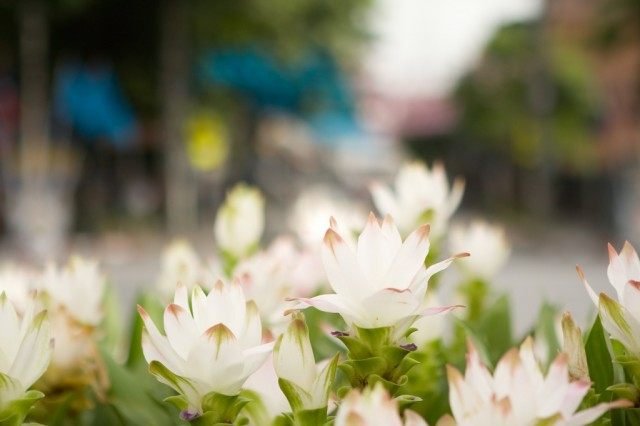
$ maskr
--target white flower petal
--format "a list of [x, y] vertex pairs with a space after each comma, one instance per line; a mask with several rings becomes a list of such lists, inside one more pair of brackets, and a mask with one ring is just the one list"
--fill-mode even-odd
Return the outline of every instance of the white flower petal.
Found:
[[362, 306], [365, 312], [366, 317], [356, 319], [356, 325], [365, 328], [387, 327], [392, 326], [404, 318], [410, 316], [415, 315], [421, 304], [421, 300], [417, 299], [409, 290], [383, 289], [362, 301]]
[[626, 241], [619, 255], [610, 243], [608, 247], [610, 263], [607, 269], [607, 274], [610, 282], [616, 289], [619, 301], [624, 304], [624, 299], [623, 295], [626, 284], [629, 280], [640, 280], [640, 260], [634, 248]]
[[332, 229], [328, 229], [325, 235], [321, 252], [324, 267], [330, 284], [336, 293], [355, 300], [361, 299], [369, 294], [371, 290], [368, 288], [367, 281], [358, 263], [356, 255], [352, 252], [348, 245], [340, 235]]
[[591, 424], [609, 410], [617, 408], [628, 408], [634, 406], [631, 402], [624, 400], [619, 400], [609, 403], [601, 403], [588, 409], [579, 412], [574, 415], [563, 423], [563, 426], [582, 426]]
[[389, 268], [396, 252], [393, 248], [394, 241], [388, 241], [386, 237], [383, 233], [377, 220], [373, 213], [370, 213], [367, 223], [358, 240], [357, 251], [357, 257], [359, 266], [366, 276], [372, 287], [379, 289], [387, 271]]
[[174, 298], [174, 302], [173, 303], [181, 307], [187, 311], [190, 311], [187, 286], [183, 282], [178, 282], [176, 286]]
[[21, 326], [12, 302], [8, 298], [4, 292], [0, 296], [0, 351], [3, 355], [0, 359], [0, 371], [7, 371], [10, 365], [8, 364], [14, 359], [18, 349], [18, 345], [21, 340], [20, 331]]
[[164, 326], [167, 339], [174, 350], [182, 359], [186, 359], [191, 349], [192, 342], [195, 341], [199, 334], [193, 318], [187, 310], [176, 304], [169, 304], [164, 312]]
[[27, 333], [21, 342], [13, 363], [11, 367], [8, 371], [8, 375], [19, 380], [22, 385], [27, 389], [44, 373], [48, 366], [52, 351], [52, 346], [50, 324], [46, 317], [46, 312], [43, 311], [34, 318], [30, 325]]
[[640, 325], [633, 315], [630, 314], [626, 308], [602, 292], [599, 298], [599, 312], [603, 327], [610, 334], [612, 338], [619, 340], [627, 349], [636, 354], [640, 354], [640, 345], [638, 341], [638, 336], [640, 336]]
[[191, 373], [185, 376], [211, 385], [210, 390], [227, 395], [234, 395], [238, 393], [237, 381], [243, 379], [244, 359], [240, 346], [232, 332], [223, 324], [217, 324], [205, 331], [195, 343], [186, 359]]
[[142, 307], [138, 306], [138, 311], [145, 325], [145, 333], [143, 334], [142, 347], [145, 358], [149, 363], [154, 360], [160, 361], [164, 365], [170, 370], [179, 375], [183, 375], [181, 367], [183, 360], [175, 351], [170, 344], [167, 338], [161, 334], [147, 313]]
[[308, 330], [303, 318], [295, 317], [291, 322], [284, 333], [279, 338], [274, 349], [274, 366], [278, 377], [290, 381], [306, 391], [310, 392], [316, 377], [316, 366]]
[[397, 289], [405, 289], [409, 287], [417, 273], [424, 267], [424, 262], [429, 250], [430, 245], [429, 240], [429, 225], [422, 225], [409, 236], [403, 243], [401, 248], [397, 253], [392, 264], [385, 277], [384, 282]]

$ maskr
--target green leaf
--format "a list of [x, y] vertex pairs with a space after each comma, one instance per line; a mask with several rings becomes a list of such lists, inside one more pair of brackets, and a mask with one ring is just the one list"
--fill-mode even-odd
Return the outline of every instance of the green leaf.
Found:
[[397, 401], [399, 410], [401, 411], [419, 402], [422, 402], [422, 398], [418, 397], [419, 396], [405, 394], [404, 395], [400, 395], [393, 398]]
[[294, 426], [293, 418], [291, 413], [285, 413], [287, 414], [282, 414], [276, 417], [272, 423], [272, 426]]
[[[366, 384], [366, 379], [372, 374], [384, 375], [387, 369], [387, 362], [381, 357], [370, 357], [372, 358], [354, 360], [354, 359], [347, 360], [337, 366], [346, 374], [353, 373], [349, 378], [353, 387], [357, 387], [359, 388]], [[342, 366], [349, 366], [346, 368]]]
[[474, 279], [459, 286], [458, 291], [462, 295], [465, 302], [463, 303], [467, 306], [465, 319], [470, 322], [474, 322], [481, 318], [481, 317], [486, 310], [486, 305], [490, 290], [488, 283], [483, 280], [478, 279]]
[[[129, 352], [127, 357], [126, 366], [129, 368], [138, 368], [146, 370], [147, 363], [144, 357], [142, 349], [142, 333], [144, 326], [143, 322], [136, 309], [134, 312], [129, 339]], [[138, 298], [137, 304], [143, 307], [147, 312], [153, 321], [157, 324], [163, 324], [162, 320], [164, 307], [163, 307], [155, 294], [149, 294], [145, 293], [140, 295]]]
[[240, 394], [241, 397], [247, 399], [249, 402], [244, 407], [242, 413], [249, 420], [249, 424], [254, 425], [269, 424], [271, 419], [271, 415], [268, 410], [259, 394], [253, 390], [243, 389]]
[[591, 379], [593, 383], [594, 390], [599, 394], [603, 393], [606, 389], [614, 384], [614, 372], [610, 349], [610, 345], [608, 341], [608, 337], [603, 328], [599, 316], [598, 316], [592, 326], [586, 341], [585, 349], [587, 357], [587, 361]]
[[547, 367], [559, 352], [561, 348], [558, 336], [556, 332], [556, 325], [558, 317], [558, 309], [554, 306], [546, 302], [545, 302], [540, 309], [537, 322], [534, 333], [535, 339], [537, 343], [543, 342], [545, 345], [546, 351], [545, 358]]
[[413, 359], [417, 362], [416, 366], [408, 372], [409, 380], [407, 385], [402, 388], [403, 393], [407, 393], [421, 398], [421, 400], [412, 405], [411, 409], [419, 413], [427, 420], [428, 424], [436, 424], [439, 418], [450, 411], [449, 406], [448, 384], [444, 367], [448, 360], [446, 355], [450, 355], [450, 351], [444, 347], [442, 341], [433, 341], [418, 351], [411, 353], [405, 360]]
[[197, 425], [232, 424], [236, 425], [245, 424], [246, 422], [240, 415], [241, 410], [251, 401], [239, 395], [225, 395], [215, 392], [211, 392], [204, 396], [202, 404], [204, 412], [203, 415], [191, 422]]
[[[29, 411], [37, 401], [44, 397], [44, 393], [34, 390], [29, 390], [17, 399], [9, 402], [7, 406], [0, 411], [0, 425], [5, 425], [9, 426], [18, 425], [22, 425]], [[0, 373], [1, 386], [6, 387], [6, 386], [21, 387], [18, 383], [10, 377], [2, 373]]]
[[297, 426], [320, 426], [324, 425], [327, 419], [327, 407], [317, 409], [313, 410], [304, 410], [298, 411], [294, 413], [294, 424]]
[[[640, 408], [627, 408], [629, 409], [617, 410], [613, 410], [613, 412], [624, 416], [625, 424], [630, 426], [633, 425], [640, 425]], [[612, 423], [613, 426], [617, 426], [621, 423]]]
[[124, 329], [122, 312], [120, 310], [120, 304], [116, 292], [112, 286], [107, 285], [105, 291], [103, 304], [105, 313], [104, 318], [100, 326], [103, 334], [101, 341], [101, 346], [108, 349], [111, 354], [117, 357], [125, 354], [119, 353], [122, 349], [122, 340]]
[[364, 328], [354, 327], [357, 332], [357, 337], [370, 349], [371, 353], [375, 355], [381, 347], [389, 344], [389, 338], [392, 333], [392, 327], [384, 327], [369, 329]]
[[[174, 411], [170, 411], [158, 400], [153, 397], [149, 386], [152, 381], [142, 380], [133, 372], [115, 362], [104, 349], [102, 355], [110, 380], [111, 385], [107, 397], [107, 401], [123, 419], [126, 424], [139, 424], [170, 425], [174, 424], [174, 419], [178, 414]], [[179, 397], [169, 397], [174, 399]]]
[[279, 377], [278, 382], [279, 386], [288, 401], [290, 406], [295, 414], [296, 411], [304, 410], [305, 402], [310, 399], [309, 393], [294, 383], [288, 380]]
[[469, 324], [474, 331], [475, 336], [483, 342], [492, 365], [495, 365], [502, 355], [508, 351], [513, 345], [512, 331], [511, 327], [512, 323], [509, 299], [507, 295], [503, 295], [487, 310], [481, 316], [476, 324]]
[[454, 342], [453, 346], [449, 352], [448, 361], [461, 369], [465, 364], [467, 348], [467, 340], [471, 341], [478, 353], [484, 365], [491, 367], [495, 364], [490, 357], [486, 342], [482, 335], [480, 334], [465, 321], [459, 319], [455, 319], [456, 330], [458, 341]]
[[408, 350], [397, 346], [385, 346], [381, 348], [381, 354], [387, 361], [390, 366], [398, 366], [404, 360], [407, 355], [412, 352]]
[[347, 347], [348, 353], [350, 358], [355, 359], [361, 359], [371, 357], [372, 355], [370, 348], [364, 343], [360, 340], [356, 338], [349, 336], [338, 336], [338, 339]]
[[626, 399], [630, 401], [637, 405], [638, 402], [640, 402], [640, 390], [637, 386], [627, 383], [621, 383], [610, 386], [606, 389], [614, 395], [615, 399]]
[[169, 386], [181, 395], [184, 396], [187, 401], [191, 401], [191, 405], [200, 398], [200, 395], [191, 382], [183, 377], [176, 375], [159, 362], [154, 360], [149, 365], [149, 372], [157, 378], [160, 382]]

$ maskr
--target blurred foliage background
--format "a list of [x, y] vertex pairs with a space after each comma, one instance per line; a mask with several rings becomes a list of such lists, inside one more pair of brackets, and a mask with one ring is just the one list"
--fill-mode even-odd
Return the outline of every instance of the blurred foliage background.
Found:
[[[259, 184], [282, 213], [311, 181], [338, 188], [347, 196], [363, 196], [370, 180], [390, 175], [403, 158], [443, 159], [452, 173], [467, 177], [466, 208], [514, 218], [550, 219], [577, 218], [609, 235], [637, 238], [640, 221], [638, 178], [638, 131], [640, 100], [639, 2], [635, 0], [537, 1], [527, 14], [485, 22], [487, 36], [452, 75], [450, 83], [431, 91], [417, 86], [403, 92], [377, 77], [376, 70], [397, 60], [394, 56], [370, 58], [382, 42], [406, 56], [419, 56], [434, 45], [418, 28], [405, 28], [405, 39], [391, 31], [396, 10], [415, 17], [426, 11], [436, 16], [446, 8], [436, 1], [396, 5], [380, 0], [353, 0], [341, 2], [234, 1], [8, 0], [0, 1], [0, 137], [3, 190], [2, 230], [26, 256], [43, 257], [64, 249], [71, 235], [142, 230], [187, 234], [211, 223], [210, 215], [227, 187], [240, 179]], [[446, 23], [465, 36], [464, 19], [491, 7], [475, 6], [455, 2], [461, 16]], [[436, 66], [437, 55], [423, 64], [425, 81]], [[453, 39], [434, 40], [446, 48]]]

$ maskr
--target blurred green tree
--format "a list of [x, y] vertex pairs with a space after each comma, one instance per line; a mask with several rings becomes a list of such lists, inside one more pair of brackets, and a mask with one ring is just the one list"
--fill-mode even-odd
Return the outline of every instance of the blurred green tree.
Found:
[[595, 167], [596, 128], [598, 113], [598, 99], [596, 83], [589, 64], [589, 58], [582, 46], [557, 40], [551, 40], [552, 34], [545, 33], [542, 21], [511, 24], [500, 29], [489, 43], [478, 65], [461, 80], [453, 96], [461, 112], [459, 127], [462, 137], [472, 143], [485, 144], [488, 148], [508, 153], [516, 164], [525, 168], [558, 167], [577, 172], [587, 171]]

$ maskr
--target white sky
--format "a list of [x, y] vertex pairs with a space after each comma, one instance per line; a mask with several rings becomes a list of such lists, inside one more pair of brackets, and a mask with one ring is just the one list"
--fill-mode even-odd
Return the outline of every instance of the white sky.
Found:
[[378, 0], [378, 6], [373, 16], [373, 30], [377, 38], [366, 61], [366, 72], [373, 80], [376, 87], [386, 92], [402, 96], [439, 96], [447, 93], [460, 75], [472, 65], [497, 27], [502, 23], [524, 19], [538, 14], [541, 8], [541, 0]]

